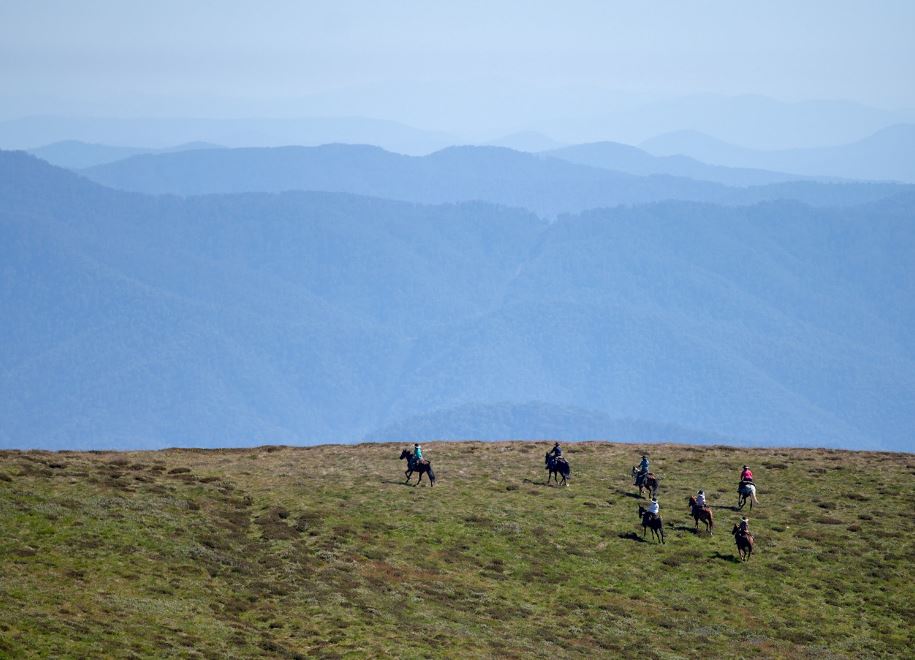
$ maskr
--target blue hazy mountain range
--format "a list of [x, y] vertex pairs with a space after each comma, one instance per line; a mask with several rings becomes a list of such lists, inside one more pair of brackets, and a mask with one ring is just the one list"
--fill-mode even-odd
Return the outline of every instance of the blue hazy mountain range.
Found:
[[[908, 188], [858, 206], [816, 207], [784, 199], [740, 207], [681, 201], [592, 210], [548, 222], [527, 211], [478, 202], [429, 205], [329, 192], [211, 194], [187, 198], [117, 192], [23, 153], [0, 152], [0, 393], [0, 446], [57, 448], [195, 446], [359, 440], [364, 437], [471, 435], [482, 438], [563, 428], [563, 437], [727, 439], [749, 443], [913, 449], [911, 430], [915, 421], [915, 197]], [[157, 161], [216, 153], [196, 151], [131, 159]]]
[[803, 180], [810, 178], [792, 174], [756, 169], [710, 165], [687, 156], [679, 155], [655, 156], [637, 147], [614, 142], [598, 142], [567, 146], [546, 151], [544, 155], [565, 160], [570, 162], [643, 176], [660, 174], [709, 181], [725, 185], [742, 187]]
[[82, 170], [83, 175], [107, 186], [135, 192], [191, 195], [298, 190], [345, 192], [429, 204], [477, 200], [525, 208], [547, 217], [599, 207], [674, 199], [731, 204], [744, 204], [777, 199], [794, 199], [816, 205], [838, 205], [855, 204], [897, 194], [905, 188], [894, 184], [827, 184], [803, 181], [739, 188], [706, 181], [664, 175], [640, 176], [497, 147], [451, 147], [423, 157], [404, 156], [371, 146], [334, 144], [317, 147], [297, 147], [197, 150], [155, 155], [141, 155]]
[[393, 121], [359, 117], [336, 116], [330, 117], [217, 119], [209, 118], [132, 117], [127, 118], [57, 116], [28, 116], [0, 121], [0, 149], [27, 149], [62, 141], [76, 141], [117, 146], [144, 145], [152, 149], [167, 149], [179, 144], [205, 142], [232, 147], [246, 146], [317, 145], [331, 142], [376, 144], [400, 153], [411, 154], [425, 154], [462, 141], [447, 132], [422, 130]]
[[[708, 165], [686, 156], [655, 156], [639, 148], [620, 143], [604, 142], [562, 146], [545, 136], [526, 132], [507, 136], [484, 146], [500, 146], [523, 152], [535, 153], [576, 163], [641, 176], [660, 174], [704, 180], [734, 186], [764, 185], [769, 183], [808, 180], [814, 178], [784, 173], [712, 165]], [[27, 150], [31, 153], [55, 165], [76, 170], [119, 161], [135, 155], [175, 152], [197, 149], [220, 148], [220, 145], [202, 142], [194, 142], [161, 149], [138, 147], [123, 147], [68, 140]]]
[[220, 145], [204, 142], [191, 142], [160, 149], [142, 147], [118, 146], [83, 142], [75, 140], [66, 140], [27, 150], [32, 154], [54, 165], [71, 169], [80, 169], [124, 159], [132, 156], [149, 153], [164, 153], [184, 151], [198, 149], [218, 149]]
[[764, 151], [737, 146], [696, 131], [675, 131], [647, 140], [640, 145], [643, 149], [657, 156], [686, 155], [704, 162], [730, 167], [758, 168], [811, 176], [828, 176], [852, 179], [889, 180], [915, 182], [915, 124], [902, 124], [884, 128], [865, 138], [849, 144], [826, 147]]

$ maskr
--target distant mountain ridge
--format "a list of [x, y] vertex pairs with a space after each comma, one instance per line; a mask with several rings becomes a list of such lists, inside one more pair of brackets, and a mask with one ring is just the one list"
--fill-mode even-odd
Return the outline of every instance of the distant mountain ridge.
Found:
[[661, 174], [709, 181], [730, 186], [750, 186], [804, 180], [811, 178], [797, 175], [763, 170], [710, 165], [687, 156], [677, 155], [655, 156], [634, 146], [611, 142], [597, 142], [576, 145], [545, 151], [544, 155], [559, 158], [570, 162], [624, 172], [641, 176]]
[[70, 140], [119, 146], [140, 144], [159, 149], [192, 142], [208, 142], [230, 147], [300, 145], [316, 145], [336, 142], [354, 144], [376, 144], [394, 152], [408, 154], [426, 154], [462, 141], [447, 132], [422, 130], [395, 121], [351, 116], [284, 118], [241, 118], [233, 119], [154, 117], [147, 118], [30, 116], [0, 121], [0, 149], [31, 149], [35, 146]]
[[498, 147], [450, 147], [423, 157], [403, 156], [373, 146], [333, 144], [316, 147], [297, 147], [202, 150], [156, 155], [142, 155], [80, 171], [95, 181], [118, 189], [155, 194], [167, 193], [191, 195], [298, 190], [342, 192], [427, 204], [452, 203], [475, 200], [527, 209], [547, 217], [594, 208], [661, 201], [671, 199], [728, 204], [747, 204], [763, 200], [794, 199], [813, 204], [841, 205], [859, 203], [896, 194], [904, 189], [894, 185], [821, 184], [801, 181], [738, 189], [711, 182], [664, 175], [639, 176]]
[[115, 161], [142, 154], [168, 153], [201, 149], [221, 149], [221, 145], [204, 142], [191, 142], [165, 148], [124, 147], [101, 144], [88, 143], [75, 140], [66, 140], [27, 150], [28, 152], [54, 165], [71, 169], [82, 169]]
[[627, 432], [651, 435], [695, 429], [743, 443], [833, 446], [910, 450], [915, 402], [915, 223], [915, 195], [909, 192], [855, 207], [816, 208], [786, 200], [736, 208], [682, 201], [590, 211], [548, 223], [528, 212], [480, 203], [427, 205], [324, 192], [153, 197], [111, 190], [23, 153], [0, 152], [0, 305], [7, 313], [0, 332], [0, 446], [70, 448], [354, 441], [375, 433], [428, 432], [440, 437], [473, 429], [474, 405], [483, 405], [478, 429], [613, 429], [612, 420], [642, 420]]
[[641, 147], [650, 153], [659, 156], [686, 155], [708, 163], [731, 167], [744, 167], [770, 169], [810, 176], [828, 176], [856, 179], [896, 181], [915, 183], [915, 124], [901, 124], [882, 129], [867, 138], [848, 144], [829, 147], [764, 151], [739, 147], [695, 131], [679, 131], [658, 136], [642, 143]]

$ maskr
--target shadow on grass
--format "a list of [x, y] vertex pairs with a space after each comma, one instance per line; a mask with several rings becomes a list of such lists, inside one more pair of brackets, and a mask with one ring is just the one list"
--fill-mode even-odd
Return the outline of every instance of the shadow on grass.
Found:
[[723, 554], [717, 551], [711, 555], [711, 558], [738, 564], [741, 563], [740, 559], [733, 555], [727, 554]]
[[386, 484], [406, 486], [411, 487], [415, 485], [415, 482], [411, 483], [403, 480], [398, 480], [382, 479], [380, 483]]
[[[537, 481], [525, 478], [522, 483], [538, 486], [545, 487], [550, 487], [563, 486], [563, 484], [554, 482]], [[571, 478], [567, 482], [566, 486], [571, 485]]]
[[621, 489], [616, 489], [616, 494], [621, 496], [633, 498], [638, 500], [643, 499], [638, 494], [633, 492]]
[[646, 543], [647, 541], [635, 532], [627, 532], [618, 534], [618, 537], [624, 539], [628, 540], [632, 540], [641, 543]]

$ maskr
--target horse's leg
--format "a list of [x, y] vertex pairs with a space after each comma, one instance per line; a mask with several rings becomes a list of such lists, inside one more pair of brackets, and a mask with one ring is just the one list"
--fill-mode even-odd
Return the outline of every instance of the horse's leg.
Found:
[[416, 486], [419, 486], [422, 480], [422, 479], [424, 472], [421, 470], [420, 469], [418, 473], [419, 475], [418, 480]]

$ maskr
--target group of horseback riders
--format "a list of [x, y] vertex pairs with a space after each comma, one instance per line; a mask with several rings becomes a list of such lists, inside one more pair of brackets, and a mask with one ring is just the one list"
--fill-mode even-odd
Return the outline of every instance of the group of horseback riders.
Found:
[[[643, 528], [651, 528], [658, 536], [663, 544], [663, 525], [660, 513], [660, 504], [657, 497], [658, 479], [650, 470], [650, 460], [647, 455], [642, 455], [638, 467], [632, 469], [635, 485], [639, 486], [640, 494], [643, 488], [647, 487], [652, 498], [646, 508], [639, 506]], [[422, 448], [419, 443], [415, 443], [411, 451], [404, 449], [400, 458], [408, 460], [408, 468], [405, 474], [408, 482], [413, 472], [419, 472], [421, 482], [423, 474], [428, 474], [432, 485], [436, 482], [430, 462], [423, 457]], [[546, 467], [550, 472], [550, 476], [556, 476], [557, 484], [562, 477], [562, 484], [566, 484], [571, 471], [559, 442], [556, 442], [546, 455]], [[713, 516], [704, 491], [700, 489], [695, 496], [690, 497], [690, 504], [697, 527], [700, 520], [706, 523], [706, 529], [711, 532], [713, 525]], [[749, 547], [746, 557], [752, 552], [753, 538], [750, 532], [748, 518], [744, 515], [733, 531], [742, 559], [744, 555], [743, 547]], [[748, 497], [747, 493], [752, 494], [753, 501], [756, 501], [753, 474], [748, 466], [744, 465], [741, 469], [738, 493], [741, 498]], [[743, 498], [737, 504], [743, 506]]]
[[[654, 484], [649, 489], [652, 495], [650, 503], [643, 511], [643, 526], [649, 526], [652, 522], [661, 520], [659, 503], [656, 492], [657, 480], [650, 470], [650, 461], [647, 455], [642, 455], [638, 468], [633, 470], [635, 479], [634, 485], [639, 486], [641, 491], [642, 487], [648, 484]], [[711, 511], [704, 490], [700, 489], [695, 496], [691, 497], [690, 501], [697, 524], [700, 519], [706, 520], [710, 530], [712, 518]], [[753, 480], [753, 474], [748, 465], [743, 465], [740, 475], [738, 490], [738, 495], [743, 494], [748, 486], [755, 486]], [[734, 529], [734, 534], [745, 538], [752, 544], [753, 539], [749, 527], [749, 519], [744, 515]]]

